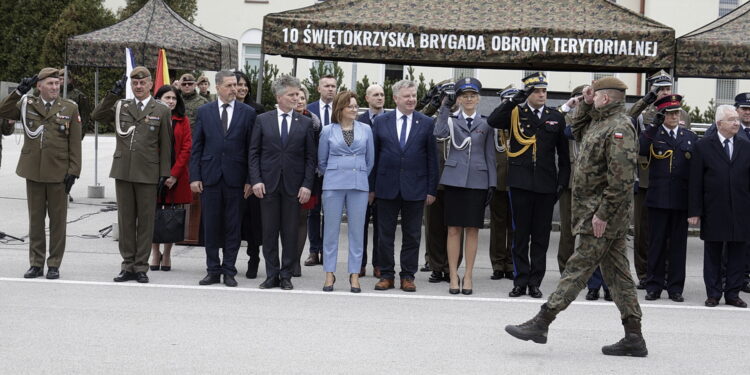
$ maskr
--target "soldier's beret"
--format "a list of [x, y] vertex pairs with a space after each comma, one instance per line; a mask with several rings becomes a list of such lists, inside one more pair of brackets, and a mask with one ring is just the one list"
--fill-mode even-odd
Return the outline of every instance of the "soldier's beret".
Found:
[[681, 107], [682, 96], [677, 94], [671, 94], [673, 95], [668, 95], [654, 102], [654, 106], [660, 111], [675, 111], [680, 109]]
[[750, 107], [750, 93], [745, 92], [747, 93], [741, 93], [735, 96], [735, 107], [739, 108], [740, 107]]
[[586, 85], [579, 85], [572, 90], [571, 93], [570, 97], [572, 98], [577, 96], [582, 95], [582, 92]]
[[47, 78], [62, 78], [64, 74], [64, 72], [59, 69], [50, 67], [46, 67], [42, 69], [41, 69], [37, 75], [38, 76], [38, 80], [41, 81]]
[[480, 81], [478, 79], [471, 77], [463, 78], [456, 81], [455, 85], [456, 95], [459, 95], [464, 92], [472, 91], [478, 93], [480, 92], [482, 86]]
[[130, 75], [130, 78], [137, 79], [142, 79], [146, 78], [151, 77], [151, 75], [148, 69], [142, 66], [138, 66], [133, 69], [133, 70]]
[[194, 82], [196, 81], [195, 77], [191, 74], [189, 73], [185, 73], [187, 74], [183, 74], [180, 79], [181, 82]]
[[524, 78], [523, 77], [522, 81], [526, 89], [527, 88], [533, 87], [536, 88], [547, 88], [548, 82], [546, 76], [543, 72], [536, 72]]
[[209, 79], [205, 76], [202, 76], [198, 78], [197, 83], [197, 84], [201, 84], [201, 83], [205, 82], [209, 83]]
[[647, 79], [654, 86], [662, 87], [665, 86], [672, 86], [673, 82], [672, 78], [668, 73], [663, 70], [661, 70]]
[[612, 89], [617, 90], [624, 91], [628, 88], [623, 81], [615, 77], [605, 77], [595, 81], [592, 86], [593, 90], [596, 91], [608, 89]]

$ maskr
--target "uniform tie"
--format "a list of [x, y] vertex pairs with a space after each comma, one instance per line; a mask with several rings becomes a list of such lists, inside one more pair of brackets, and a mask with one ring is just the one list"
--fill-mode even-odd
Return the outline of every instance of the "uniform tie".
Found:
[[222, 104], [222, 111], [221, 118], [223, 130], [224, 134], [226, 134], [228, 129], [228, 113], [227, 109], [230, 105], [225, 103], [226, 104]]
[[282, 146], [285, 146], [286, 144], [287, 139], [288, 135], [288, 125], [287, 118], [288, 114], [284, 113], [283, 115], [282, 113], [281, 134], [281, 138]]
[[329, 105], [327, 103], [324, 107], [324, 125], [329, 125], [330, 123], [329, 109]]
[[669, 132], [669, 136], [672, 138], [675, 138], [675, 135], [674, 130], [670, 130]]
[[45, 102], [45, 106], [46, 114], [49, 114], [51, 107], [51, 103], [47, 102], [46, 104]]
[[539, 118], [540, 118], [540, 113], [539, 109], [534, 109], [534, 111], [533, 111], [535, 115]]
[[406, 143], [406, 139], [407, 121], [407, 117], [406, 115], [402, 115], [402, 123], [400, 136], [399, 138], [399, 142], [402, 149], [403, 149]]
[[470, 118], [466, 118], [467, 126], [470, 131], [472, 127], [473, 118], [469, 117]]
[[724, 142], [724, 149], [726, 154], [731, 161], [732, 152], [731, 151], [730, 145], [730, 141], [729, 139], [725, 139]]
[[139, 101], [137, 105], [139, 111], [143, 111], [144, 105], [142, 101]]

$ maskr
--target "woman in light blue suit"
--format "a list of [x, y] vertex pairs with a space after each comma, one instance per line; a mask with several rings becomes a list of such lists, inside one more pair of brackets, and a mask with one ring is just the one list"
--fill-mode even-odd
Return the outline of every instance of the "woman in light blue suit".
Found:
[[[450, 148], [439, 183], [444, 186], [445, 224], [448, 228], [447, 248], [450, 279], [449, 293], [454, 294], [462, 293], [466, 295], [473, 294], [473, 267], [477, 251], [479, 229], [483, 227], [485, 207], [489, 204], [497, 181], [495, 160], [494, 131], [487, 123], [485, 118], [476, 112], [480, 98], [481, 83], [476, 78], [462, 78], [455, 83], [456, 99], [459, 105], [459, 110], [455, 115], [450, 111], [451, 101], [446, 95], [443, 101], [434, 131], [435, 136], [442, 138], [450, 136]], [[465, 272], [461, 288], [457, 271], [460, 248], [461, 234], [465, 229]]]
[[371, 127], [355, 120], [358, 114], [356, 94], [350, 91], [339, 92], [334, 99], [330, 125], [324, 127], [320, 136], [318, 154], [320, 171], [324, 174], [322, 200], [324, 215], [324, 223], [323, 263], [326, 276], [323, 291], [333, 291], [338, 250], [339, 230], [344, 207], [347, 213], [349, 249], [348, 268], [351, 292], [360, 293], [359, 275], [363, 253], [364, 224], [369, 192], [368, 176], [374, 164], [374, 145]]

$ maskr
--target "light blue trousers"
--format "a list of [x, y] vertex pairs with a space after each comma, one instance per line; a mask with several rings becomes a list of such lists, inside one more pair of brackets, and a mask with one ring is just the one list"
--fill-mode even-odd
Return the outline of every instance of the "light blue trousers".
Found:
[[348, 226], [349, 253], [348, 260], [348, 273], [360, 273], [363, 251], [363, 243], [365, 215], [368, 202], [368, 192], [359, 190], [324, 190], [322, 194], [322, 200], [324, 215], [324, 225], [323, 246], [324, 272], [335, 272], [337, 261], [340, 226], [344, 207], [346, 207]]

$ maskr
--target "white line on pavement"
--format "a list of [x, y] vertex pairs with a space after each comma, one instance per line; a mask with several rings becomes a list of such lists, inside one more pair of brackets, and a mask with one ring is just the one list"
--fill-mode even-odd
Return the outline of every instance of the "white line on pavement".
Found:
[[[399, 293], [394, 295], [388, 292], [368, 293], [353, 293], [340, 291], [329, 292], [306, 290], [258, 289], [248, 288], [230, 288], [223, 286], [208, 286], [161, 284], [129, 282], [122, 283], [89, 281], [33, 279], [14, 278], [0, 277], [0, 282], [37, 283], [49, 283], [75, 285], [100, 286], [128, 287], [197, 290], [204, 291], [209, 290], [230, 292], [297, 294], [355, 297], [395, 298], [399, 299], [463, 301], [540, 304], [547, 300], [481, 297], [420, 295]], [[647, 303], [641, 303], [642, 308], [654, 308], [684, 310], [714, 310], [738, 312], [748, 312], [750, 309], [742, 309], [734, 307], [715, 307], [711, 308], [703, 306], [679, 305], [670, 305]], [[610, 303], [606, 302], [574, 301], [572, 304], [590, 306], [610, 306]]]

